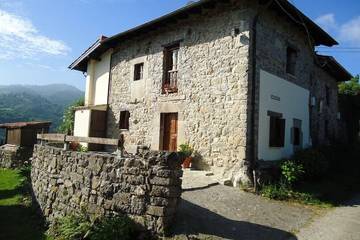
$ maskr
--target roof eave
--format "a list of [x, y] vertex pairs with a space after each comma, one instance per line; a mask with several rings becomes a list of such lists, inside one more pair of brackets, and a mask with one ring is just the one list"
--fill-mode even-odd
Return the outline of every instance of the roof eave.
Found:
[[96, 49], [102, 45], [102, 41], [99, 39], [89, 48], [74, 61], [68, 68], [72, 70], [76, 70], [84, 72], [86, 71], [86, 68], [84, 66], [84, 61], [88, 62], [87, 61], [90, 57], [90, 56]]

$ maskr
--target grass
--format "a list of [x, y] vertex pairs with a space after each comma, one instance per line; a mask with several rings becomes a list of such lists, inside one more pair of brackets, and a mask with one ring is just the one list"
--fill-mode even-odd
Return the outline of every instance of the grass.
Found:
[[360, 192], [360, 176], [359, 172], [350, 172], [333, 173], [328, 175], [321, 180], [300, 183], [299, 185], [292, 189], [285, 187], [280, 184], [272, 184], [264, 186], [261, 191], [261, 195], [268, 198], [276, 200], [292, 202], [324, 208], [327, 208], [339, 206], [356, 194]]
[[48, 239], [45, 235], [41, 223], [41, 219], [39, 218], [31, 204], [31, 199], [29, 195], [29, 169], [16, 170], [0, 169], [0, 239], [13, 240], [37, 240]]

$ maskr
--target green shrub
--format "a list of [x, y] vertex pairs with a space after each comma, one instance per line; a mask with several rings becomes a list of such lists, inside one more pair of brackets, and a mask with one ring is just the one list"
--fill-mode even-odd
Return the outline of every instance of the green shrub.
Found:
[[185, 157], [187, 157], [191, 156], [194, 150], [193, 149], [190, 145], [186, 144], [181, 144], [179, 147], [179, 152], [183, 154], [184, 154]]
[[304, 174], [303, 175], [305, 179], [310, 180], [319, 179], [323, 177], [327, 172], [329, 168], [329, 162], [324, 154], [320, 150], [316, 149], [304, 149], [306, 150], [302, 150], [295, 153], [292, 158], [297, 164], [301, 164], [303, 167]]
[[80, 214], [82, 215], [70, 215], [56, 219], [54, 223], [48, 231], [48, 234], [57, 240], [78, 240], [83, 239], [86, 234], [90, 231], [92, 224], [90, 218], [84, 214]]
[[88, 148], [80, 144], [77, 146], [77, 151], [80, 152], [88, 152]]
[[109, 217], [104, 217], [93, 220], [85, 213], [78, 215], [70, 215], [56, 219], [54, 223], [48, 231], [49, 236], [56, 240], [79, 240], [83, 239], [96, 240], [105, 240], [109, 239], [114, 240], [127, 240], [136, 239], [138, 233], [135, 224], [132, 220], [125, 216]]
[[119, 217], [109, 218], [109, 217], [101, 219], [94, 226], [89, 236], [89, 239], [94, 240], [110, 240], [108, 239], [117, 240], [128, 240], [135, 239], [137, 234], [136, 227], [134, 223], [126, 216], [117, 216]]
[[287, 186], [283, 184], [270, 184], [272, 185], [267, 185], [262, 187], [260, 194], [264, 197], [275, 200], [291, 200], [296, 202], [300, 202], [305, 204], [314, 205], [318, 205], [324, 207], [328, 207], [332, 206], [327, 203], [322, 202], [313, 195], [310, 193], [301, 192], [292, 190]]
[[269, 184], [271, 185], [267, 185], [263, 186], [260, 192], [262, 196], [270, 199], [279, 200], [285, 200], [289, 199], [289, 198], [288, 194], [289, 190], [286, 185], [280, 184]]
[[282, 177], [287, 185], [289, 186], [293, 186], [295, 183], [299, 181], [301, 177], [304, 173], [304, 169], [302, 165], [294, 161], [288, 160], [283, 162], [282, 162], [280, 166], [281, 170]]

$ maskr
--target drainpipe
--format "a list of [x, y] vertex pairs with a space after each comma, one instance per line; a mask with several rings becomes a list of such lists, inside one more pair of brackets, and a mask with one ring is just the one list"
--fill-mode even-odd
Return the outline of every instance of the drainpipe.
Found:
[[250, 51], [252, 71], [251, 72], [251, 113], [250, 130], [251, 134], [250, 143], [250, 173], [253, 175], [254, 187], [256, 191], [256, 163], [257, 153], [255, 143], [256, 134], [255, 127], [256, 122], [255, 118], [256, 100], [256, 92], [257, 62], [257, 24], [260, 16], [262, 12], [269, 8], [274, 0], [270, 0], [263, 9], [258, 9], [256, 14], [253, 19], [251, 29], [252, 30]]

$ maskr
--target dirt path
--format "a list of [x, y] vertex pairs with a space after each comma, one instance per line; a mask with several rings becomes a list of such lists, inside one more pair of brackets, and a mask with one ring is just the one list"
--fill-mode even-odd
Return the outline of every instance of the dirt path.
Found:
[[215, 180], [210, 177], [206, 177], [203, 172], [193, 172], [186, 171], [184, 175], [182, 201], [178, 210], [177, 221], [173, 230], [175, 234], [172, 239], [230, 239], [253, 240], [280, 240], [295, 237], [292, 233], [297, 231], [303, 227], [314, 217], [314, 212], [310, 209], [299, 206], [293, 206], [277, 202], [267, 200], [255, 195], [246, 193], [236, 189], [217, 184]]
[[297, 234], [297, 238], [292, 239], [305, 240], [360, 240], [360, 194], [350, 201], [346, 202], [343, 207], [339, 207], [329, 212], [324, 216], [320, 218], [315, 220], [312, 224], [307, 227], [303, 229]]

